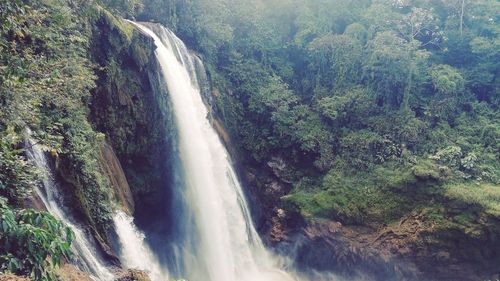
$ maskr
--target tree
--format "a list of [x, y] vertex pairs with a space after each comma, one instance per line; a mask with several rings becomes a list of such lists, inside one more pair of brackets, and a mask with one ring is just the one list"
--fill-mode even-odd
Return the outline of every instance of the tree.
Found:
[[463, 99], [465, 87], [465, 80], [458, 70], [448, 65], [434, 65], [429, 71], [432, 84], [436, 93], [436, 95], [429, 106], [430, 112], [433, 116], [442, 119], [449, 119], [453, 112], [457, 111], [458, 106]]
[[461, 94], [464, 90], [465, 85], [465, 81], [464, 79], [458, 70], [448, 65], [434, 65], [430, 70], [430, 75], [434, 88], [438, 94], [444, 97], [448, 97]]
[[97, 0], [102, 3], [109, 8], [122, 14], [127, 17], [132, 17], [138, 14], [144, 9], [144, 5], [143, 0]]
[[310, 68], [312, 73], [315, 73], [317, 76], [316, 80], [329, 89], [340, 90], [359, 81], [362, 55], [362, 47], [360, 41], [345, 35], [327, 35], [314, 40], [309, 44], [308, 49], [311, 60]]
[[430, 47], [436, 47], [442, 39], [443, 33], [440, 27], [439, 19], [432, 8], [428, 8], [412, 7], [410, 12], [404, 15], [400, 21], [396, 23], [396, 28], [402, 37], [409, 41], [417, 40], [421, 42], [421, 47], [424, 47], [428, 45], [435, 45]]
[[421, 79], [421, 71], [426, 63], [428, 57], [428, 53], [418, 49], [420, 44], [415, 41], [407, 42], [392, 32], [383, 32], [376, 35], [376, 37], [368, 43], [368, 49], [367, 58], [364, 63], [363, 68], [365, 80], [378, 92], [382, 103], [387, 103], [395, 107], [400, 107], [407, 110], [411, 92], [418, 86], [417, 82]]

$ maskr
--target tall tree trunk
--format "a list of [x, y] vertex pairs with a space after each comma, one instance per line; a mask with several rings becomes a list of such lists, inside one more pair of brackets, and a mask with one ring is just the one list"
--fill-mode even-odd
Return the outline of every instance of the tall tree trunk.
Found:
[[463, 22], [464, 14], [465, 4], [465, 0], [462, 0], [461, 8], [460, 23], [460, 32], [462, 38], [463, 35]]
[[400, 106], [400, 110], [405, 111], [407, 111], [409, 108], [409, 101], [411, 93], [413, 86], [413, 75], [415, 66], [413, 62], [411, 64], [410, 62], [409, 72], [408, 70], [407, 84], [404, 90], [403, 94], [403, 98], [402, 102]]

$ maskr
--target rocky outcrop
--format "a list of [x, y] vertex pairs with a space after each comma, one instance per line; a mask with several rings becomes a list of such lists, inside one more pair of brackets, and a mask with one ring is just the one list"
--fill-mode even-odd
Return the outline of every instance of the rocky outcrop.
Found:
[[344, 226], [340, 222], [330, 221], [316, 221], [310, 223], [299, 232], [292, 240], [291, 246], [293, 250], [290, 253], [294, 255], [296, 264], [305, 271], [313, 269], [320, 271], [331, 271], [348, 278], [365, 278], [362, 280], [418, 280], [418, 273], [413, 265], [397, 259], [391, 252], [384, 249], [377, 249], [372, 243], [376, 236], [375, 232], [371, 228], [360, 226]]
[[125, 270], [119, 274], [115, 280], [116, 281], [151, 281], [151, 280], [147, 273], [143, 271], [139, 270], [131, 269], [127, 269], [129, 270]]
[[30, 279], [28, 277], [15, 275], [10, 273], [0, 273], [0, 281], [30, 281]]
[[465, 233], [461, 234], [449, 229], [444, 233], [449, 233], [449, 241], [439, 237], [437, 233], [423, 223], [424, 217], [420, 214], [410, 214], [399, 222], [377, 229], [364, 226], [343, 225], [339, 222], [331, 221], [316, 221], [310, 222], [304, 227], [282, 240], [277, 248], [294, 257], [297, 266], [305, 271], [312, 269], [320, 271], [333, 271], [349, 278], [361, 277], [367, 280], [411, 280], [418, 281], [422, 280], [433, 281], [452, 280], [456, 281], [483, 280], [498, 280], [500, 272], [498, 266], [497, 244], [492, 237], [485, 237], [485, 241], [470, 240]]
[[[93, 236], [96, 247], [109, 265], [119, 267], [120, 261], [111, 246], [112, 225], [108, 223], [109, 217], [103, 217], [99, 222], [93, 215], [93, 207], [98, 206], [98, 202], [108, 202], [108, 195], [124, 211], [130, 215], [146, 211], [155, 213], [155, 207], [162, 208], [167, 200], [165, 184], [168, 180], [168, 153], [166, 149], [169, 138], [165, 125], [169, 120], [169, 112], [164, 110], [166, 106], [166, 96], [157, 95], [155, 90], [164, 82], [156, 75], [157, 63], [154, 57], [154, 45], [151, 39], [136, 31], [133, 25], [96, 6], [96, 12], [91, 21], [91, 30], [89, 55], [95, 66], [96, 86], [89, 101], [89, 120], [94, 130], [105, 134], [97, 136], [95, 151], [86, 161], [95, 163], [96, 173], [90, 173], [85, 177], [95, 179], [98, 184], [91, 188], [103, 192], [93, 197], [86, 193], [91, 187], [78, 179], [82, 166], [74, 165], [64, 157], [52, 159], [65, 204], [74, 219], [88, 234]], [[41, 208], [40, 199], [32, 195], [26, 202], [26, 206]], [[137, 211], [136, 206], [148, 206]], [[114, 206], [109, 206], [107, 216]], [[75, 273], [66, 267], [68, 273]]]
[[258, 167], [251, 165], [240, 163], [239, 168], [242, 180], [253, 212], [253, 216], [257, 229], [262, 235], [264, 241], [271, 245], [275, 245], [280, 242], [286, 240], [286, 237], [293, 234], [298, 229], [305, 225], [305, 221], [301, 217], [293, 208], [288, 208], [281, 199], [281, 198], [289, 193], [291, 189], [291, 185], [287, 182], [282, 180], [275, 175], [281, 173], [278, 167], [273, 168], [268, 165], [274, 166], [274, 162], [270, 162], [264, 167]]
[[[95, 280], [90, 277], [90, 275], [77, 269], [76, 267], [70, 264], [65, 264], [56, 269], [55, 273], [60, 281], [90, 281]], [[147, 273], [143, 271], [134, 269], [122, 269], [116, 268], [114, 271], [115, 277], [114, 281], [151, 281], [151, 280]], [[10, 279], [2, 280], [2, 275], [0, 275], [0, 281], [24, 281], [24, 279]]]
[[56, 274], [57, 276], [60, 281], [93, 281], [93, 280], [88, 274], [83, 272], [79, 270], [74, 266], [70, 264], [65, 264], [56, 269]]

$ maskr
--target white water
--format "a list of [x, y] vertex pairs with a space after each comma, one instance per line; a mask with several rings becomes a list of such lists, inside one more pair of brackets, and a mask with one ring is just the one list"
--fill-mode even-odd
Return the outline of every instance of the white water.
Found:
[[107, 268], [96, 252], [93, 245], [89, 240], [84, 232], [75, 224], [70, 220], [68, 216], [62, 208], [60, 197], [54, 176], [49, 166], [45, 155], [41, 148], [33, 140], [29, 139], [30, 133], [28, 129], [28, 137], [26, 144], [26, 153], [28, 158], [43, 172], [42, 185], [34, 187], [36, 192], [43, 202], [48, 212], [56, 218], [61, 221], [72, 229], [75, 235], [75, 239], [72, 244], [72, 251], [74, 255], [74, 262], [81, 270], [91, 274], [94, 279], [103, 280], [113, 280], [114, 276]]
[[256, 232], [239, 182], [230, 162], [227, 151], [207, 118], [207, 109], [202, 100], [195, 71], [195, 64], [201, 64], [198, 58], [188, 51], [182, 41], [167, 29], [158, 27], [157, 34], [144, 24], [135, 23], [142, 31], [153, 38], [157, 47], [156, 55], [168, 86], [168, 91], [173, 107], [178, 133], [178, 145], [181, 168], [185, 184], [183, 195], [190, 219], [194, 224], [187, 233], [186, 241], [191, 241], [183, 246], [181, 257], [186, 268], [184, 277], [191, 281], [289, 281], [298, 279], [283, 270], [284, 264], [280, 259], [271, 255], [265, 248]]
[[144, 242], [145, 236], [135, 225], [133, 222], [133, 218], [129, 216], [121, 211], [118, 211], [113, 217], [115, 228], [119, 238], [120, 248], [120, 261], [128, 268], [139, 269], [147, 272], [152, 281], [170, 280], [167, 272], [162, 267], [155, 256], [152, 254], [153, 252], [148, 245]]

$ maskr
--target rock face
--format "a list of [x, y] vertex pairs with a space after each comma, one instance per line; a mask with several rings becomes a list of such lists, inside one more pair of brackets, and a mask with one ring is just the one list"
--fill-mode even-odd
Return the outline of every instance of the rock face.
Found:
[[173, 124], [173, 118], [169, 109], [168, 94], [164, 92], [163, 79], [158, 73], [159, 67], [154, 54], [155, 47], [152, 39], [140, 33], [129, 23], [116, 24], [116, 20], [104, 14], [95, 24], [91, 46], [92, 60], [99, 66], [96, 71], [98, 77], [97, 86], [91, 100], [90, 111], [90, 120], [96, 129], [105, 134], [108, 145], [101, 149], [101, 154], [108, 164], [104, 165], [109, 174], [114, 191], [115, 197], [129, 214], [133, 212], [138, 224], [152, 224], [151, 221], [158, 220], [166, 213], [171, 195], [167, 187], [170, 181], [171, 162], [169, 148], [173, 139], [169, 124]]
[[[287, 225], [280, 224], [285, 230], [286, 235], [276, 245], [278, 249], [293, 257], [298, 267], [306, 271], [310, 269], [321, 271], [333, 271], [348, 278], [362, 278], [362, 280], [398, 280], [431, 281], [452, 280], [456, 281], [481, 280], [497, 280], [500, 273], [499, 262], [497, 253], [498, 245], [496, 238], [486, 236], [482, 239], [471, 240], [464, 234], [447, 232], [450, 240], [445, 240], [423, 224], [423, 217], [419, 214], [411, 214], [400, 221], [393, 224], [375, 229], [365, 226], [343, 225], [339, 222], [331, 221], [312, 221], [299, 228], [292, 230], [286, 230]], [[268, 234], [272, 237], [273, 231]]]
[[267, 165], [270, 169], [276, 178], [280, 179], [283, 183], [291, 184], [293, 180], [291, 175], [290, 174], [290, 169], [284, 159], [277, 157], [272, 157], [270, 161], [267, 162]]
[[[164, 147], [170, 147], [169, 143], [171, 139], [170, 132], [166, 129], [171, 121], [167, 93], [157, 91], [164, 82], [156, 71], [159, 67], [154, 56], [155, 47], [152, 39], [135, 30], [132, 24], [115, 17], [105, 10], [97, 8], [97, 13], [92, 20], [91, 35], [89, 45], [89, 56], [95, 66], [95, 73], [97, 77], [96, 86], [89, 100], [89, 120], [94, 130], [103, 133], [102, 141], [95, 159], [98, 164], [99, 174], [99, 184], [97, 188], [104, 191], [102, 196], [110, 195], [123, 210], [130, 215], [147, 218], [156, 216], [162, 218], [164, 209], [168, 202], [169, 196], [167, 186], [169, 171], [169, 151]], [[79, 182], [77, 175], [79, 167], [64, 163], [59, 159], [53, 159], [62, 195], [75, 220], [90, 234], [94, 237], [98, 250], [111, 266], [120, 266], [120, 262], [110, 245], [112, 231], [107, 224], [93, 219], [91, 208], [95, 203], [95, 198], [87, 198], [85, 192], [89, 187]], [[29, 207], [41, 209], [43, 205], [36, 196], [32, 196], [24, 203]], [[64, 273], [72, 278], [77, 275], [69, 268], [65, 268]], [[108, 194], [107, 186], [112, 190]]]
[[29, 208], [34, 209], [40, 211], [47, 211], [45, 206], [43, 202], [39, 196], [34, 192], [30, 194], [29, 195], [28, 197], [24, 199], [23, 206], [25, 208]]
[[414, 265], [397, 259], [391, 252], [384, 249], [377, 248], [373, 243], [377, 235], [370, 228], [359, 226], [343, 226], [341, 223], [332, 221], [312, 222], [301, 230], [300, 234], [293, 238], [294, 242], [292, 244], [297, 265], [305, 270], [311, 268], [321, 271], [333, 271], [348, 278], [363, 278], [366, 280], [419, 280], [420, 277]]
[[109, 144], [103, 143], [100, 148], [100, 162], [103, 169], [109, 180], [110, 184], [112, 188], [115, 201], [119, 203], [122, 208], [127, 214], [132, 215], [135, 209], [134, 199], [121, 165], [115, 154], [113, 149]]

